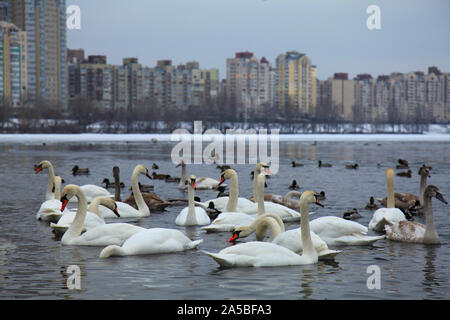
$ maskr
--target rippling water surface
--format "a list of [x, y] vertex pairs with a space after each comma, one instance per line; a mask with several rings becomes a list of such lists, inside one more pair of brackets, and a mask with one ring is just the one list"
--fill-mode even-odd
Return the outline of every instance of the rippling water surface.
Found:
[[[0, 298], [7, 299], [266, 299], [449, 299], [450, 259], [450, 207], [434, 199], [435, 222], [442, 244], [438, 246], [400, 243], [382, 240], [371, 246], [351, 246], [339, 247], [343, 252], [332, 261], [320, 261], [316, 265], [269, 268], [247, 268], [223, 269], [199, 250], [193, 250], [181, 253], [99, 259], [100, 247], [62, 246], [47, 224], [36, 220], [35, 214], [45, 197], [47, 173], [34, 174], [33, 165], [47, 159], [53, 163], [56, 173], [64, 178], [67, 183], [100, 185], [104, 177], [112, 178], [112, 166], [120, 166], [121, 178], [129, 188], [131, 173], [137, 164], [144, 163], [150, 168], [155, 161], [160, 168], [157, 172], [179, 176], [180, 172], [171, 161], [170, 154], [174, 143], [169, 141], [149, 142], [46, 142], [8, 142], [0, 138]], [[304, 190], [326, 191], [325, 208], [316, 207], [314, 218], [327, 215], [340, 216], [348, 209], [357, 208], [362, 215], [358, 222], [367, 226], [373, 213], [363, 209], [371, 196], [384, 197], [386, 193], [384, 169], [395, 166], [398, 158], [408, 159], [413, 171], [412, 179], [395, 177], [395, 191], [418, 193], [419, 183], [418, 168], [424, 163], [433, 167], [429, 182], [438, 186], [446, 198], [450, 201], [450, 142], [382, 141], [367, 140], [320, 141], [314, 146], [306, 136], [280, 142], [280, 170], [268, 180], [267, 193], [285, 194], [292, 180], [296, 179]], [[229, 233], [206, 234], [197, 227], [177, 227], [174, 222], [182, 207], [168, 207], [166, 211], [140, 219], [122, 219], [144, 227], [163, 227], [180, 229], [192, 239], [205, 239], [199, 249], [217, 252], [228, 245]], [[187, 193], [177, 190], [176, 184], [140, 177], [140, 182], [155, 184], [155, 192], [164, 199], [187, 197]], [[252, 197], [252, 182], [249, 175], [254, 165], [233, 165], [239, 175], [240, 196]], [[81, 270], [81, 290], [69, 290], [66, 285], [67, 277], [66, 269], [70, 265], [78, 265]], [[366, 283], [368, 276], [367, 267], [371, 265], [378, 265], [381, 271], [381, 290], [368, 290]], [[211, 165], [188, 165], [188, 173], [219, 179], [219, 170]], [[90, 176], [71, 176], [71, 168], [76, 164], [90, 168]], [[215, 191], [196, 191], [203, 201], [217, 196]], [[333, 163], [333, 167], [318, 169], [317, 159]], [[357, 170], [345, 170], [345, 164], [357, 161], [361, 167]], [[293, 168], [289, 165], [291, 160], [304, 163], [305, 167]], [[286, 229], [298, 228], [297, 223], [288, 223]], [[122, 192], [122, 198], [127, 197], [129, 191], [126, 187]]]

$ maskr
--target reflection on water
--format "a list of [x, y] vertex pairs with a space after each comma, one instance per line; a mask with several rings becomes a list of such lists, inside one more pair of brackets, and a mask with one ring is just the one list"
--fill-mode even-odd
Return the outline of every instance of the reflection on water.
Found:
[[[47, 180], [46, 173], [34, 174], [33, 165], [45, 159], [54, 163], [56, 173], [65, 179], [66, 183], [99, 185], [104, 177], [112, 178], [112, 168], [119, 165], [121, 179], [127, 186], [121, 190], [122, 199], [128, 198], [131, 174], [137, 164], [144, 163], [150, 168], [154, 162], [160, 166], [157, 172], [180, 177], [180, 169], [170, 162], [170, 153], [174, 144], [169, 142], [147, 143], [105, 143], [92, 143], [0, 144], [0, 288], [0, 298], [115, 299], [412, 299], [449, 299], [450, 295], [448, 280], [450, 255], [450, 207], [438, 202], [433, 204], [436, 225], [442, 244], [436, 247], [380, 240], [372, 246], [331, 248], [343, 251], [332, 260], [319, 261], [317, 265], [293, 267], [223, 269], [201, 251], [217, 252], [228, 246], [229, 233], [204, 233], [197, 227], [179, 227], [173, 222], [183, 207], [170, 207], [163, 213], [152, 212], [150, 217], [124, 219], [120, 221], [150, 227], [175, 228], [181, 230], [191, 239], [204, 239], [199, 249], [177, 254], [167, 254], [99, 259], [100, 247], [62, 246], [47, 224], [35, 220], [35, 213], [44, 199]], [[395, 192], [419, 193], [418, 167], [425, 163], [433, 167], [429, 181], [439, 187], [444, 195], [450, 196], [448, 177], [450, 173], [450, 144], [443, 142], [430, 143], [402, 142], [344, 142], [280, 141], [280, 168], [278, 174], [267, 180], [267, 193], [285, 194], [291, 181], [295, 178], [303, 190], [326, 191], [325, 208], [313, 208], [317, 212], [312, 218], [329, 215], [341, 217], [346, 210], [356, 207], [362, 216], [357, 222], [367, 226], [373, 212], [363, 210], [370, 197], [381, 198], [386, 194], [384, 169], [395, 166], [398, 158], [408, 159], [414, 173], [411, 179], [395, 177]], [[240, 197], [253, 196], [251, 173], [253, 165], [234, 165], [239, 175]], [[153, 179], [156, 194], [164, 199], [186, 197], [186, 192], [178, 189], [175, 184]], [[78, 265], [81, 270], [81, 290], [69, 290], [66, 285], [68, 265]], [[381, 290], [369, 290], [366, 285], [368, 275], [366, 271], [369, 265], [378, 265], [381, 271]], [[219, 179], [220, 174], [214, 165], [188, 165], [188, 173]], [[71, 169], [75, 164], [90, 168], [89, 176], [72, 176]], [[217, 193], [213, 191], [195, 191], [202, 200], [215, 198]], [[333, 164], [332, 168], [321, 169], [316, 166], [319, 159]], [[359, 162], [359, 170], [345, 170], [345, 163]], [[292, 160], [304, 163], [304, 167], [291, 168]], [[286, 230], [299, 227], [297, 223], [286, 223]], [[244, 241], [255, 240], [254, 234]]]

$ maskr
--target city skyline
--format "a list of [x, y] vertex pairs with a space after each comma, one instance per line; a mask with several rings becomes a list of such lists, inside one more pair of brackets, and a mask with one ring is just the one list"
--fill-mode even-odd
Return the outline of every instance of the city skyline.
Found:
[[[134, 0], [131, 7], [121, 0], [103, 1], [68, 0], [66, 5], [77, 4], [81, 10], [81, 30], [67, 30], [68, 49], [84, 48], [86, 55], [105, 54], [111, 64], [120, 64], [123, 57], [137, 57], [143, 65], [156, 65], [157, 60], [170, 59], [176, 64], [183, 64], [189, 61], [198, 61], [206, 68], [218, 68], [222, 79], [226, 73], [226, 59], [236, 52], [249, 51], [266, 58], [273, 63], [280, 52], [295, 50], [307, 54], [317, 66], [317, 78], [326, 79], [337, 72], [347, 72], [351, 78], [361, 73], [368, 73], [374, 76], [395, 72], [426, 71], [429, 65], [437, 65], [442, 70], [450, 70], [448, 33], [450, 22], [445, 15], [450, 7], [450, 2], [442, 1], [427, 7], [425, 1], [398, 1], [391, 3], [384, 1], [341, 1], [338, 6], [327, 0], [316, 3], [297, 3], [288, 0], [272, 1], [250, 0], [237, 6], [236, 0], [222, 3], [199, 0], [187, 3], [176, 0], [167, 2]], [[381, 10], [381, 30], [369, 30], [366, 26], [367, 15], [366, 8], [371, 4], [377, 4]]]

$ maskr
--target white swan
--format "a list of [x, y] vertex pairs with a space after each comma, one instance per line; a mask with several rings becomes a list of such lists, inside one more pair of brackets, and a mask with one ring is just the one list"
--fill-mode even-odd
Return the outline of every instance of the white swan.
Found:
[[[113, 198], [100, 197], [96, 197], [91, 203], [88, 208], [87, 214], [84, 223], [84, 227], [83, 231], [96, 227], [100, 225], [105, 224], [105, 221], [102, 214], [98, 212], [99, 205], [103, 205], [111, 210], [118, 216], [120, 215], [117, 211], [117, 206]], [[73, 221], [77, 213], [76, 211], [69, 211], [64, 213], [58, 221], [58, 223], [50, 223], [50, 227], [54, 230], [56, 234], [61, 235], [69, 228]], [[60, 205], [61, 208], [61, 202]]]
[[[230, 197], [221, 197], [213, 199], [208, 200], [200, 204], [200, 205], [208, 207], [209, 203], [213, 202], [215, 208], [223, 212], [245, 212], [247, 208], [251, 208], [251, 210], [254, 210], [254, 206], [256, 201], [256, 197], [254, 202], [246, 198], [238, 197], [239, 192], [239, 188], [238, 184], [237, 173], [232, 169], [226, 169], [221, 174], [221, 179], [218, 185], [222, 185], [225, 180], [228, 179], [230, 180]], [[253, 190], [255, 190], [257, 176], [263, 171], [268, 174], [272, 174], [269, 169], [269, 166], [263, 162], [259, 162], [255, 167], [254, 174], [253, 186]], [[236, 174], [236, 178], [233, 180], [229, 173], [225, 175], [226, 170], [232, 170]], [[236, 196], [232, 197], [233, 192]], [[256, 213], [256, 211], [250, 213]]]
[[211, 221], [208, 215], [204, 209], [200, 207], [194, 207], [194, 190], [196, 187], [196, 179], [195, 175], [190, 175], [188, 181], [188, 207], [185, 208], [180, 212], [175, 221], [176, 225], [185, 226], [206, 225], [210, 223]]
[[297, 265], [314, 264], [318, 262], [318, 256], [311, 239], [309, 224], [309, 204], [314, 203], [319, 204], [314, 191], [304, 191], [300, 199], [301, 223], [303, 251], [301, 256], [284, 247], [273, 243], [254, 241], [240, 244], [226, 248], [217, 253], [203, 252], [215, 260], [219, 265], [227, 267], [265, 267], [278, 266]]
[[333, 216], [326, 216], [315, 219], [310, 222], [311, 230], [330, 246], [349, 245], [366, 245], [371, 244], [378, 240], [384, 239], [386, 236], [367, 236], [368, 228], [356, 222]]
[[141, 227], [125, 223], [117, 223], [105, 224], [88, 230], [82, 234], [81, 234], [84, 228], [84, 222], [87, 210], [87, 200], [81, 188], [75, 185], [67, 185], [62, 192], [62, 210], [63, 210], [71, 198], [75, 196], [78, 198], [78, 207], [76, 216], [70, 226], [61, 239], [61, 243], [64, 245], [78, 245], [95, 246], [120, 245], [133, 234], [145, 229]]
[[196, 248], [203, 241], [202, 239], [194, 241], [191, 240], [180, 231], [175, 229], [155, 228], [150, 228], [136, 233], [126, 240], [121, 247], [117, 245], [110, 245], [103, 249], [100, 254], [100, 258], [106, 258], [112, 256], [143, 255], [148, 254], [171, 253], [183, 251]]
[[424, 225], [414, 221], [400, 221], [391, 225], [387, 224], [385, 227], [386, 235], [389, 240], [429, 244], [439, 244], [440, 242], [439, 237], [435, 228], [432, 207], [432, 196], [448, 205], [448, 203], [444, 198], [437, 187], [433, 185], [428, 185], [423, 193], [423, 202], [426, 224]]
[[[263, 241], [269, 228], [271, 232], [271, 236], [269, 241], [287, 248], [297, 253], [301, 253], [303, 250], [301, 232], [300, 228], [293, 229], [285, 232], [284, 223], [278, 215], [266, 213], [261, 215], [254, 221], [250, 225], [237, 227], [233, 233], [233, 236], [227, 241], [231, 242], [237, 239], [249, 236], [251, 233], [256, 232], [256, 237], [257, 241]], [[342, 251], [330, 250], [325, 242], [318, 236], [314, 232], [310, 231], [311, 235], [311, 239], [315, 250], [317, 251], [319, 260], [328, 259], [332, 258]]]
[[[219, 181], [208, 177], [199, 177], [196, 181], [197, 186], [197, 190], [206, 190], [215, 189], [219, 186]], [[188, 185], [186, 185], [186, 165], [184, 161], [182, 161], [175, 167], [177, 167], [181, 166], [182, 170], [181, 172], [181, 176], [179, 184], [179, 189], [183, 189], [183, 190], [188, 188]]]
[[397, 223], [401, 221], [407, 221], [404, 214], [399, 208], [395, 208], [394, 189], [394, 169], [388, 168], [385, 173], [386, 177], [387, 191], [387, 208], [381, 208], [375, 211], [368, 225], [369, 229], [379, 232], [385, 232], [385, 224], [392, 224]]
[[218, 217], [209, 225], [201, 228], [203, 230], [210, 232], [225, 232], [232, 231], [238, 226], [251, 224], [255, 220], [255, 215], [250, 215], [239, 211], [238, 206], [238, 199], [244, 199], [250, 203], [248, 204], [252, 206], [255, 204], [248, 199], [238, 197], [239, 191], [238, 177], [236, 171], [232, 169], [228, 169], [221, 173], [221, 179], [220, 183], [223, 183], [226, 179], [230, 180], [230, 197], [224, 197], [227, 201], [224, 212], [220, 213]]
[[[62, 179], [58, 176], [53, 176], [54, 183], [53, 183], [55, 191], [54, 195], [56, 198], [44, 201], [41, 205], [36, 215], [37, 220], [51, 222], [56, 222], [60, 219], [63, 214], [61, 211], [61, 206], [62, 204], [60, 200], [60, 195]], [[68, 212], [68, 209], [65, 209], [63, 213]]]
[[[150, 215], [150, 210], [144, 200], [141, 191], [140, 191], [138, 179], [140, 174], [144, 175], [151, 179], [146, 166], [142, 164], [137, 166], [136, 166], [132, 174], [131, 181], [132, 179], [131, 186], [134, 195], [138, 210], [126, 203], [117, 201], [116, 203], [117, 207], [117, 210], [121, 218], [136, 217], [145, 217]], [[103, 216], [105, 218], [112, 218], [116, 217], [113, 212], [105, 208], [100, 207], [99, 211]]]
[[48, 169], [48, 181], [47, 186], [46, 195], [45, 199], [48, 200], [55, 199], [55, 196], [53, 190], [52, 192], [54, 185], [54, 179], [55, 175], [54, 172], [54, 168], [50, 161], [44, 160], [39, 163], [35, 168], [35, 172], [36, 174], [43, 170], [44, 169]]

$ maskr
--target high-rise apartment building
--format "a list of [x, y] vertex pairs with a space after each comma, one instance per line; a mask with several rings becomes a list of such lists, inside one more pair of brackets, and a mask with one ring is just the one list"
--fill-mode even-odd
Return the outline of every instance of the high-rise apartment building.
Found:
[[250, 52], [237, 52], [234, 58], [227, 59], [227, 74], [226, 78], [227, 90], [226, 88], [227, 99], [229, 103], [236, 106], [236, 110], [239, 114], [246, 115], [250, 112], [257, 112], [259, 107], [266, 103], [270, 103], [270, 89], [271, 73], [271, 67], [266, 58], [258, 59]]
[[49, 103], [58, 105], [64, 108], [67, 106], [67, 68], [66, 61], [67, 57], [66, 44], [66, 0], [15, 0], [11, 2], [11, 21], [27, 34], [28, 68], [28, 92], [29, 98], [33, 101], [41, 100]]
[[277, 57], [276, 62], [277, 81], [275, 87], [275, 103], [281, 111], [285, 111], [289, 109], [296, 114], [307, 115], [311, 115], [315, 113], [316, 103], [316, 80], [317, 68], [312, 66], [311, 61], [305, 54], [294, 51], [290, 51], [285, 54], [281, 54]]
[[80, 75], [80, 95], [87, 98], [91, 101], [96, 103], [97, 105], [106, 109], [114, 109], [114, 77], [115, 67], [106, 63], [106, 56], [88, 56], [89, 58], [79, 65]]
[[27, 74], [27, 44], [26, 33], [13, 24], [5, 21], [0, 21], [0, 104], [10, 106], [18, 106], [25, 102], [27, 97]]

